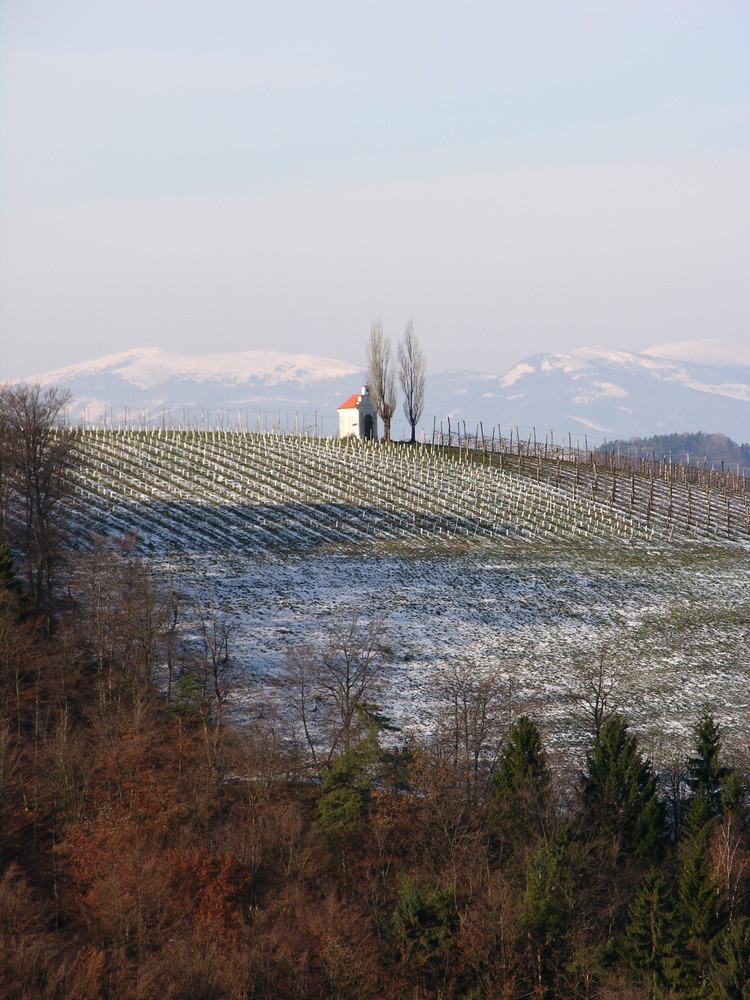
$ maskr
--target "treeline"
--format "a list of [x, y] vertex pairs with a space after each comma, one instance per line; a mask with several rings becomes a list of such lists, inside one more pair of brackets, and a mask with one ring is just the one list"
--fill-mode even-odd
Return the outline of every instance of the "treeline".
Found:
[[522, 715], [509, 720], [497, 679], [457, 663], [445, 680], [443, 710], [429, 739], [396, 741], [375, 702], [388, 660], [387, 623], [352, 619], [333, 622], [325, 643], [290, 650], [275, 705], [249, 706], [242, 724], [227, 721], [229, 638], [219, 611], [208, 603], [185, 608], [172, 581], [161, 577], [129, 547], [102, 546], [68, 566], [68, 605], [52, 627], [26, 600], [5, 549], [0, 592], [0, 995], [11, 997], [706, 997], [745, 997], [750, 963], [750, 851], [745, 768], [725, 755], [719, 730], [709, 714], [697, 721], [691, 746], [660, 779], [622, 716], [612, 709], [606, 677], [594, 671], [585, 704], [590, 743], [579, 773], [550, 767], [539, 722]]
[[657, 460], [666, 460], [676, 464], [726, 467], [739, 465], [746, 469], [750, 468], [750, 443], [738, 444], [726, 435], [715, 433], [708, 434], [701, 432], [690, 433], [686, 432], [652, 436], [648, 438], [635, 438], [621, 441], [617, 440], [603, 444], [596, 450], [603, 452], [615, 450], [623, 455], [649, 459], [655, 454]]

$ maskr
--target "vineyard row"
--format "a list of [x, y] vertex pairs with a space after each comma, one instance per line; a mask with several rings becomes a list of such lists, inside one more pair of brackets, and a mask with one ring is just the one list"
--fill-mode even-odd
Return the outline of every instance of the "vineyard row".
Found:
[[171, 547], [233, 545], [248, 551], [406, 538], [433, 542], [459, 538], [618, 539], [644, 543], [677, 535], [750, 542], [750, 516], [744, 491], [646, 474], [569, 458], [494, 452], [222, 430], [108, 430], [95, 428], [75, 430], [72, 503], [79, 517], [101, 532], [137, 532]]

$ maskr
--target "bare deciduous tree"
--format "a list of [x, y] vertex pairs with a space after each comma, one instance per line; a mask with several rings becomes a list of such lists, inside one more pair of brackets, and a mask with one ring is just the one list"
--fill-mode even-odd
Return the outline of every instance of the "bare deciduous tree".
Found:
[[125, 589], [121, 606], [121, 619], [120, 623], [122, 647], [121, 662], [131, 681], [133, 693], [151, 691], [157, 666], [164, 661], [166, 647], [175, 625], [173, 608], [174, 596], [152, 564], [131, 551], [126, 554], [124, 583]]
[[282, 684], [285, 698], [292, 692], [292, 706], [296, 722], [303, 731], [297, 742], [304, 744], [317, 774], [322, 775], [337, 757], [351, 749], [372, 730], [382, 686], [382, 671], [385, 652], [382, 639], [384, 621], [382, 617], [365, 620], [356, 615], [334, 623], [320, 647], [308, 646], [289, 649]]
[[592, 722], [594, 735], [598, 738], [606, 721], [618, 711], [619, 674], [618, 667], [613, 659], [607, 666], [609, 651], [606, 646], [600, 649], [597, 663], [574, 664], [574, 680], [570, 690], [570, 697], [582, 709]]
[[200, 632], [202, 648], [199, 657], [199, 668], [202, 687], [201, 696], [202, 715], [207, 712], [211, 717], [217, 730], [221, 729], [223, 708], [227, 693], [224, 676], [227, 670], [229, 661], [228, 646], [228, 627], [226, 619], [222, 616], [214, 601], [210, 599], [208, 603], [199, 602], [196, 609]]
[[363, 621], [357, 614], [350, 618], [335, 622], [321, 653], [320, 683], [334, 709], [336, 740], [335, 747], [341, 746], [347, 752], [361, 738], [368, 727], [367, 720], [377, 709], [382, 687], [382, 667], [384, 651], [382, 639], [384, 621], [383, 616]]
[[424, 354], [414, 333], [411, 319], [406, 328], [403, 340], [399, 343], [398, 351], [399, 380], [404, 396], [403, 405], [404, 413], [411, 427], [411, 444], [416, 442], [416, 426], [423, 411], [424, 401], [426, 362]]
[[0, 530], [6, 535], [12, 547], [23, 553], [29, 595], [36, 605], [52, 612], [55, 572], [60, 562], [67, 526], [61, 502], [71, 487], [66, 474], [71, 460], [73, 438], [60, 424], [71, 394], [58, 388], [23, 385], [0, 387]]
[[116, 688], [115, 676], [120, 673], [128, 678], [134, 698], [147, 694], [152, 690], [157, 670], [166, 661], [168, 665], [167, 683], [171, 684], [171, 663], [176, 636], [179, 605], [171, 577], [165, 580], [152, 563], [137, 554], [134, 537], [111, 541], [93, 538], [90, 553], [79, 557], [72, 580], [79, 597], [79, 621], [97, 669], [100, 699], [103, 707]]
[[446, 757], [450, 761], [455, 773], [465, 783], [468, 802], [476, 804], [482, 796], [482, 792], [497, 758], [503, 737], [504, 710], [506, 705], [507, 680], [497, 669], [482, 669], [470, 662], [459, 660], [451, 663], [440, 676], [440, 685], [445, 704], [440, 736], [444, 742]]
[[383, 421], [384, 432], [383, 436], [386, 441], [390, 440], [391, 422], [397, 403], [396, 381], [393, 366], [391, 342], [383, 333], [382, 323], [378, 320], [372, 325], [367, 354], [369, 388], [376, 411]]
[[11, 438], [9, 424], [5, 409], [5, 399], [0, 395], [0, 526], [0, 547], [7, 548], [7, 520], [10, 497], [10, 464], [11, 460], [10, 445]]

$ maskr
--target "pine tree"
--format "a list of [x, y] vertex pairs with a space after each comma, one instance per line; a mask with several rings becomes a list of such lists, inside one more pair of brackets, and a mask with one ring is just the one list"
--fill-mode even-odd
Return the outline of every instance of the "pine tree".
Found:
[[606, 721], [587, 755], [587, 767], [582, 777], [581, 797], [584, 810], [582, 828], [584, 835], [600, 840], [603, 850], [609, 852], [617, 864], [631, 857], [648, 864], [658, 856], [664, 834], [664, 809], [656, 794], [656, 784], [650, 763], [641, 756], [636, 737], [629, 736], [627, 723], [623, 716], [615, 714]]
[[458, 923], [458, 917], [453, 890], [445, 887], [428, 887], [418, 884], [413, 878], [407, 878], [401, 884], [396, 905], [391, 920], [391, 927], [394, 943], [401, 959], [423, 978], [433, 977], [445, 981], [452, 953], [455, 949], [455, 933]]
[[699, 829], [701, 824], [720, 814], [722, 810], [722, 788], [731, 771], [722, 763], [720, 731], [711, 714], [707, 712], [699, 721], [694, 729], [695, 751], [688, 761], [687, 782], [691, 792], [690, 802], [688, 808], [688, 835]]
[[586, 767], [581, 776], [579, 820], [577, 830], [578, 849], [585, 867], [580, 880], [577, 908], [579, 922], [589, 928], [589, 937], [598, 944], [601, 967], [606, 968], [617, 961], [619, 947], [628, 917], [628, 910], [645, 871], [658, 861], [664, 841], [664, 809], [657, 796], [655, 779], [649, 762], [642, 757], [636, 738], [629, 734], [626, 720], [620, 714], [612, 714], [594, 738], [586, 759]]
[[641, 885], [629, 910], [629, 920], [626, 930], [623, 951], [626, 966], [646, 985], [653, 1000], [666, 996], [670, 989], [678, 989], [682, 983], [681, 957], [683, 943], [680, 934], [680, 927], [674, 916], [675, 905], [670, 882], [656, 869], [650, 869]]
[[684, 965], [688, 983], [695, 992], [705, 988], [712, 957], [726, 921], [726, 914], [717, 879], [712, 875], [708, 850], [708, 840], [704, 830], [683, 843], [681, 847], [681, 868], [679, 876], [676, 915], [685, 938]]
[[570, 840], [568, 831], [564, 827], [552, 842], [540, 837], [534, 852], [529, 855], [526, 865], [526, 887], [521, 900], [520, 921], [530, 946], [534, 980], [533, 989], [541, 995], [552, 987], [556, 972], [564, 968], [566, 952], [568, 948], [568, 932], [571, 913], [570, 900], [571, 887], [569, 850]]
[[526, 716], [521, 716], [511, 727], [507, 744], [503, 748], [493, 779], [489, 800], [490, 826], [502, 857], [506, 858], [534, 843], [545, 830], [549, 808], [549, 773], [539, 731], [535, 724]]
[[541, 787], [548, 781], [547, 767], [540, 734], [536, 725], [526, 716], [521, 716], [510, 728], [508, 741], [500, 756], [493, 781], [497, 795], [517, 796], [525, 786]]
[[334, 763], [323, 779], [318, 804], [318, 824], [325, 838], [338, 858], [345, 884], [347, 879], [347, 865], [348, 849], [363, 827], [365, 816], [371, 802], [372, 780], [370, 769], [379, 756], [379, 748], [375, 736], [371, 735], [343, 754]]
[[750, 918], [742, 917], [732, 923], [724, 936], [719, 948], [711, 981], [713, 997], [717, 1000], [750, 1000]]

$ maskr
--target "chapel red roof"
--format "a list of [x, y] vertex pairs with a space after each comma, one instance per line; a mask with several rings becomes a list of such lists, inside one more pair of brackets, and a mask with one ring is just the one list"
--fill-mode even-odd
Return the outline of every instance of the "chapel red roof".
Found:
[[351, 396], [343, 403], [336, 410], [352, 409], [356, 409], [361, 395], [356, 393]]

